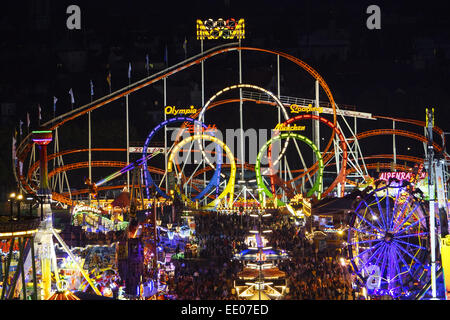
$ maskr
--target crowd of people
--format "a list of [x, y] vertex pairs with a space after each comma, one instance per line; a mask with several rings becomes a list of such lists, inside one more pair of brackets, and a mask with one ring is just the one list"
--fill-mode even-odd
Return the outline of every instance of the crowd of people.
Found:
[[[202, 300], [207, 299], [237, 299], [234, 288], [234, 282], [237, 277], [237, 273], [244, 267], [240, 261], [232, 259], [234, 254], [246, 248], [244, 241], [250, 230], [258, 224], [256, 219], [247, 215], [231, 214], [227, 215], [212, 213], [213, 214], [196, 217], [196, 236], [200, 253], [200, 259], [175, 261], [175, 276], [169, 279], [170, 294], [181, 300], [186, 299]], [[342, 264], [342, 254], [341, 249], [332, 247], [319, 250], [314, 242], [305, 237], [304, 228], [298, 227], [286, 216], [278, 215], [265, 220], [265, 226], [273, 231], [268, 234], [268, 245], [288, 251], [290, 258], [277, 264], [279, 269], [286, 272], [287, 278], [288, 291], [284, 298], [296, 300], [308, 299], [313, 300], [344, 300], [355, 299], [355, 293], [352, 288], [351, 277], [348, 267]]]
[[75, 226], [71, 226], [68, 230], [64, 230], [61, 234], [62, 237], [67, 244], [72, 247], [84, 247], [88, 245], [110, 245], [124, 238], [124, 231], [93, 232], [86, 232], [80, 227]]
[[239, 271], [241, 267], [239, 261], [234, 261], [222, 259], [212, 259], [204, 261], [199, 261], [198, 263], [188, 262], [183, 262], [175, 261], [176, 272], [174, 277], [169, 278], [169, 295], [174, 295], [177, 300], [232, 300], [238, 298], [233, 293], [233, 282], [235, 274]]

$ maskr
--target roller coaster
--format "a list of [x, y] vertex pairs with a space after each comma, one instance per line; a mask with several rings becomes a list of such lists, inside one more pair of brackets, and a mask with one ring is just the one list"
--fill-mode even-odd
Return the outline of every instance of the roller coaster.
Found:
[[[146, 192], [143, 201], [146, 208], [152, 207], [152, 197], [158, 196], [169, 204], [178, 201], [186, 207], [197, 210], [242, 211], [242, 202], [256, 204], [252, 209], [278, 208], [285, 207], [295, 216], [304, 215], [289, 204], [299, 194], [316, 202], [327, 197], [343, 197], [355, 188], [366, 191], [353, 209], [348, 229], [348, 254], [353, 268], [363, 285], [368, 283], [374, 295], [408, 296], [414, 286], [423, 288], [429, 279], [427, 261], [430, 250], [430, 229], [425, 201], [434, 200], [434, 195], [419, 197], [414, 193], [417, 179], [409, 185], [389, 181], [380, 187], [377, 173], [383, 170], [413, 172], [413, 167], [427, 165], [425, 160], [430, 152], [440, 155], [445, 163], [450, 159], [445, 149], [445, 132], [432, 124], [431, 129], [441, 140], [432, 142], [426, 131], [430, 126], [426, 121], [385, 116], [356, 111], [337, 104], [328, 85], [319, 73], [303, 61], [291, 55], [278, 51], [242, 46], [238, 43], [230, 43], [212, 48], [89, 103], [52, 119], [41, 125], [40, 131], [53, 132], [54, 152], [47, 156], [52, 201], [65, 206], [76, 206], [78, 197], [131, 186], [122, 184], [103, 185], [106, 181], [113, 182], [115, 178], [136, 168], [141, 170]], [[166, 79], [178, 73], [186, 72], [219, 56], [235, 54], [237, 52], [269, 56], [277, 59], [277, 77], [280, 78], [280, 59], [284, 59], [312, 79], [316, 86], [316, 99], [310, 99], [282, 96], [279, 81], [277, 94], [257, 85], [240, 82], [235, 84], [214, 83], [222, 88], [200, 107], [178, 115], [164, 113], [164, 121], [153, 128], [148, 128], [149, 133], [142, 148], [142, 156], [136, 162], [104, 160], [86, 161], [65, 164], [63, 158], [69, 154], [104, 153], [116, 152], [129, 160], [129, 148], [84, 148], [59, 151], [58, 128], [69, 125], [73, 121], [150, 86], [163, 82], [166, 102]], [[267, 126], [273, 137], [259, 145], [258, 152], [247, 161], [243, 143], [240, 150], [234, 150], [218, 133], [226, 129], [219, 121], [213, 125], [219, 130], [210, 130], [208, 120], [217, 108], [240, 102], [239, 114], [230, 118], [240, 119], [239, 127], [244, 133], [243, 104], [257, 106], [262, 119], [269, 119]], [[14, 175], [20, 188], [28, 194], [39, 195], [42, 185], [42, 163], [37, 158], [35, 133], [30, 133], [21, 140], [17, 148]], [[89, 181], [87, 188], [73, 191], [67, 172], [93, 167], [116, 168], [111, 175], [96, 182]], [[397, 153], [397, 137], [412, 139], [424, 147], [425, 158]], [[382, 153], [372, 155], [370, 145], [364, 148], [362, 140], [381, 136], [392, 136], [392, 145], [384, 147]], [[164, 148], [155, 148], [152, 143], [160, 129], [164, 134]], [[311, 139], [293, 130], [313, 123]], [[382, 128], [358, 132], [358, 128], [365, 128], [365, 120]], [[164, 155], [164, 167], [157, 167], [152, 158]], [[168, 132], [178, 130], [172, 145], [168, 145]], [[185, 152], [194, 162], [180, 161], [179, 152]], [[449, 179], [446, 164], [442, 172], [445, 187]], [[319, 101], [320, 88], [329, 101]], [[321, 131], [329, 134], [328, 140], [321, 136]], [[411, 279], [419, 279], [415, 285], [410, 285]], [[408, 130], [394, 127], [404, 125]], [[230, 97], [238, 92], [240, 97]], [[391, 124], [390, 129], [381, 126]], [[417, 131], [425, 131], [424, 136]]]

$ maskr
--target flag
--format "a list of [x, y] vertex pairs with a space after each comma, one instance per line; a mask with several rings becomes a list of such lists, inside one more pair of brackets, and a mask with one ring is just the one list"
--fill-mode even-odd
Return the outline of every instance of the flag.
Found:
[[15, 160], [16, 158], [16, 139], [14, 135], [12, 138], [12, 159]]
[[110, 89], [111, 92], [111, 73], [112, 72], [108, 71], [108, 74], [106, 79], [109, 85]]
[[58, 100], [54, 95], [53, 103], [54, 101], [53, 108], [54, 114], [56, 111], [56, 104]]
[[30, 119], [28, 111], [27, 113], [27, 125], [28, 129], [30, 125]]
[[128, 74], [128, 78], [130, 82], [131, 76], [131, 62], [129, 62]]
[[72, 87], [69, 91], [69, 93], [71, 97], [71, 104], [73, 105], [75, 101], [74, 100], [73, 92]]
[[187, 41], [186, 36], [183, 44], [183, 48], [185, 55], [185, 60], [187, 56]]
[[22, 128], [23, 122], [24, 121], [20, 120], [19, 125], [20, 134], [22, 137]]
[[146, 63], [145, 67], [147, 71], [148, 74], [149, 71], [149, 57], [147, 53], [146, 55]]
[[38, 112], [39, 110], [38, 115], [40, 121], [42, 119], [41, 114], [41, 108], [39, 104], [38, 105]]
[[95, 95], [94, 94], [94, 86], [92, 80], [90, 80], [90, 86], [91, 96]]
[[164, 57], [164, 61], [167, 67], [168, 63], [168, 53], [167, 44], [165, 47]]

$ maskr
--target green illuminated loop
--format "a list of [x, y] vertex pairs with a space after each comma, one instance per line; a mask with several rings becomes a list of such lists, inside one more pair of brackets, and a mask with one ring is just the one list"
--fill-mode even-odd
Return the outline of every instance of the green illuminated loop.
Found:
[[[262, 178], [261, 169], [261, 159], [262, 155], [267, 148], [271, 144], [275, 141], [283, 139], [292, 138], [302, 141], [311, 147], [316, 156], [318, 160], [318, 175], [316, 180], [312, 188], [308, 191], [307, 196], [310, 197], [313, 193], [317, 191], [317, 198], [320, 199], [322, 194], [323, 188], [323, 174], [324, 166], [322, 157], [320, 152], [316, 145], [310, 140], [304, 136], [291, 132], [283, 133], [267, 141], [265, 145], [261, 148], [257, 156], [255, 167], [256, 179], [258, 187], [258, 191], [259, 201], [262, 202], [263, 200], [263, 192], [270, 198], [274, 197], [274, 196], [265, 185]], [[282, 201], [277, 198], [277, 204], [280, 206], [287, 205]]]

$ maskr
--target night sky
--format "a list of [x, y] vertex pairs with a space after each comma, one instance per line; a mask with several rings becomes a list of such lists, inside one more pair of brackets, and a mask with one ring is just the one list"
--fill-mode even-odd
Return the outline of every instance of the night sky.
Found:
[[[337, 103], [355, 106], [357, 110], [380, 115], [425, 120], [425, 107], [434, 107], [436, 111], [436, 125], [448, 131], [450, 91], [450, 21], [445, 1], [412, 2], [408, 1], [289, 1], [285, 0], [269, 1], [128, 1], [27, 0], [3, 3], [0, 18], [1, 47], [0, 54], [0, 104], [15, 104], [15, 112], [5, 116], [2, 106], [2, 134], [1, 143], [6, 152], [0, 157], [0, 178], [4, 183], [2, 194], [13, 184], [10, 161], [11, 136], [21, 119], [26, 132], [26, 112], [31, 114], [31, 129], [37, 129], [37, 105], [42, 106], [44, 122], [52, 118], [53, 95], [58, 98], [56, 114], [63, 114], [71, 109], [68, 91], [72, 87], [75, 95], [75, 108], [90, 102], [89, 81], [93, 79], [96, 99], [108, 93], [106, 74], [111, 69], [113, 91], [128, 84], [127, 74], [128, 62], [132, 62], [132, 80], [136, 81], [147, 75], [144, 67], [145, 55], [149, 53], [150, 61], [156, 65], [164, 62], [164, 48], [168, 48], [169, 66], [184, 59], [182, 45], [185, 38], [188, 42], [188, 57], [199, 53], [201, 47], [195, 37], [195, 19], [242, 17], [246, 20], [246, 37], [242, 45], [279, 50], [300, 58], [318, 71], [328, 84]], [[131, 114], [131, 141], [141, 142], [155, 123], [148, 112], [160, 109], [162, 96], [157, 88], [149, 88], [129, 99], [133, 107]], [[93, 142], [94, 146], [123, 146], [116, 141], [124, 141], [123, 102], [119, 101], [94, 115], [97, 132]], [[313, 80], [306, 74], [286, 63], [281, 65], [283, 77], [281, 94], [296, 97], [313, 98]], [[237, 82], [237, 73], [229, 65], [231, 57], [225, 57], [206, 65], [206, 99], [227, 83]], [[244, 80], [266, 86], [270, 85], [275, 61], [250, 55], [243, 57]], [[168, 104], [190, 105], [189, 92], [200, 82], [199, 67], [184, 75], [178, 75], [169, 80], [169, 85], [180, 89], [169, 97]], [[87, 126], [84, 117], [61, 131], [63, 149], [87, 144], [84, 134]], [[66, 8], [73, 3], [81, 7], [81, 30], [68, 30]], [[366, 8], [374, 3], [381, 8], [381, 30], [368, 30]], [[361, 122], [361, 129], [390, 127], [389, 121], [383, 125]], [[421, 144], [415, 143], [411, 152], [424, 153]], [[205, 44], [207, 49], [226, 41], [212, 41]], [[318, 54], [320, 45], [333, 47]], [[83, 56], [82, 61], [71, 56], [74, 52]], [[316, 54], [308, 54], [309, 46], [313, 46]], [[248, 127], [258, 125], [249, 120]], [[72, 65], [72, 58], [79, 62]], [[118, 128], [109, 133], [111, 127]]]

